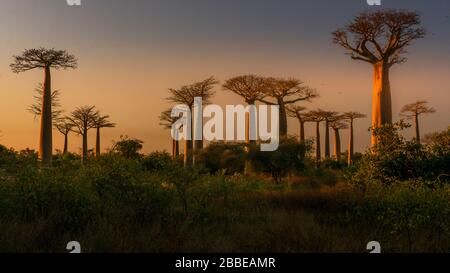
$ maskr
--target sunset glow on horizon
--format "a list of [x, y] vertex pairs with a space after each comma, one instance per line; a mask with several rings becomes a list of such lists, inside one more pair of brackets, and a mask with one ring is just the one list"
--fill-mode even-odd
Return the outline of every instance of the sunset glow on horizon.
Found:
[[[320, 93], [320, 98], [300, 104], [311, 110], [320, 108], [339, 112], [358, 111], [367, 114], [367, 118], [355, 121], [355, 151], [362, 152], [370, 143], [370, 124], [372, 89], [372, 67], [366, 63], [353, 61], [338, 47], [331, 43], [331, 32], [348, 23], [351, 18], [363, 11], [381, 9], [369, 6], [363, 1], [310, 1], [306, 3], [298, 1], [242, 1], [186, 0], [154, 1], [84, 0], [81, 7], [69, 7], [64, 1], [0, 0], [0, 27], [4, 42], [0, 44], [0, 144], [19, 150], [27, 148], [38, 150], [39, 122], [26, 109], [32, 104], [35, 86], [43, 81], [43, 71], [36, 70], [14, 75], [9, 66], [14, 56], [29, 48], [42, 47], [64, 49], [77, 57], [79, 66], [76, 70], [52, 71], [52, 89], [61, 90], [61, 106], [68, 114], [78, 106], [94, 105], [104, 114], [108, 114], [118, 127], [104, 130], [102, 145], [105, 150], [122, 135], [144, 140], [144, 152], [171, 149], [170, 132], [159, 125], [158, 115], [172, 105], [166, 100], [169, 88], [176, 88], [213, 76], [222, 82], [215, 89], [217, 94], [211, 101], [222, 106], [229, 104], [245, 104], [241, 97], [222, 89], [221, 84], [229, 78], [244, 74], [300, 79]], [[438, 111], [432, 115], [422, 117], [422, 135], [446, 129], [449, 123], [450, 111], [448, 104], [450, 97], [450, 36], [448, 32], [450, 25], [450, 1], [437, 1], [431, 6], [427, 1], [383, 1], [383, 8], [401, 8], [420, 12], [428, 36], [417, 41], [409, 48], [408, 61], [404, 64], [393, 67], [390, 78], [391, 82], [394, 120], [398, 120], [400, 109], [403, 105], [419, 100], [426, 100]], [[69, 151], [79, 153], [82, 138], [72, 134], [69, 139]], [[63, 136], [55, 130], [53, 148], [62, 150]], [[289, 134], [298, 134], [298, 121], [289, 118]], [[314, 137], [314, 124], [307, 123], [306, 137]], [[348, 131], [342, 131], [343, 151], [347, 148]], [[89, 149], [95, 146], [95, 132], [91, 131], [89, 137]], [[414, 130], [407, 129], [405, 136], [411, 139]]]

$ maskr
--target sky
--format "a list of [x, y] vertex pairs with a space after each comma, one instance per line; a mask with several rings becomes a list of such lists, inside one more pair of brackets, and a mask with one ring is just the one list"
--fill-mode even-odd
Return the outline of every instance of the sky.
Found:
[[[95, 105], [104, 114], [109, 114], [118, 127], [103, 130], [103, 149], [107, 148], [123, 134], [144, 140], [144, 152], [171, 149], [170, 132], [159, 126], [158, 114], [171, 107], [167, 98], [169, 88], [175, 88], [214, 76], [222, 82], [231, 77], [249, 73], [267, 76], [299, 78], [322, 95], [310, 103], [302, 103], [309, 109], [319, 108], [336, 111], [358, 111], [368, 114], [368, 118], [356, 121], [355, 136], [356, 151], [363, 151], [370, 143], [369, 129], [371, 109], [372, 69], [369, 64], [351, 60], [341, 48], [331, 43], [331, 32], [348, 23], [361, 12], [389, 8], [413, 10], [421, 13], [423, 26], [427, 29], [427, 36], [409, 48], [408, 62], [391, 69], [391, 83], [394, 119], [399, 119], [398, 113], [403, 105], [419, 100], [427, 100], [438, 112], [421, 118], [423, 134], [446, 129], [450, 124], [450, 34], [450, 0], [382, 0], [382, 7], [368, 6], [365, 0], [184, 0], [83, 0], [80, 7], [68, 6], [65, 0], [0, 0], [0, 144], [17, 149], [38, 149], [39, 121], [25, 109], [33, 103], [34, 87], [43, 80], [43, 71], [36, 70], [14, 75], [9, 68], [13, 55], [17, 55], [27, 48], [44, 47], [68, 50], [78, 58], [79, 67], [75, 70], [52, 71], [53, 88], [61, 90], [61, 102], [67, 114], [80, 105]], [[241, 98], [217, 86], [214, 103], [219, 105], [244, 104]], [[81, 146], [81, 137], [73, 135], [69, 139], [71, 151], [78, 152]], [[54, 131], [54, 149], [62, 149], [63, 136]], [[298, 123], [289, 119], [289, 132], [295, 134], [298, 130]], [[314, 136], [313, 123], [306, 126], [307, 136]], [[96, 132], [90, 131], [89, 147], [93, 148]], [[404, 133], [406, 137], [413, 137], [412, 127]], [[344, 144], [349, 134], [343, 131]]]

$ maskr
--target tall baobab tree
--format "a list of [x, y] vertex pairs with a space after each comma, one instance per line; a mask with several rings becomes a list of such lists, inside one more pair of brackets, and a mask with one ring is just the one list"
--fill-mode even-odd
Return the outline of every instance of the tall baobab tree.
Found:
[[339, 119], [339, 116], [337, 112], [329, 111], [327, 111], [319, 109], [319, 110], [315, 112], [319, 115], [322, 115], [323, 119], [325, 122], [325, 157], [328, 158], [330, 157], [330, 136], [329, 132], [330, 128], [330, 123]]
[[62, 134], [64, 135], [64, 143], [63, 154], [67, 154], [68, 152], [68, 137], [69, 133], [73, 130], [74, 126], [74, 125], [67, 117], [63, 117], [65, 118], [58, 119], [55, 125], [56, 129]]
[[270, 78], [266, 80], [268, 85], [265, 89], [265, 94], [266, 96], [274, 98], [277, 102], [272, 102], [262, 98], [258, 99], [262, 102], [271, 105], [278, 105], [280, 115], [279, 120], [280, 136], [282, 137], [287, 135], [288, 128], [287, 127], [287, 117], [286, 106], [292, 104], [302, 101], [309, 101], [314, 98], [318, 97], [318, 93], [313, 89], [305, 85], [302, 81], [295, 79]]
[[413, 103], [405, 105], [401, 110], [401, 115], [402, 115], [410, 119], [414, 119], [415, 123], [415, 132], [416, 136], [415, 139], [419, 144], [421, 141], [419, 123], [419, 116], [423, 114], [427, 114], [434, 113], [437, 111], [435, 109], [427, 106], [428, 101], [418, 101]]
[[[169, 89], [171, 96], [166, 99], [170, 101], [179, 104], [183, 104], [189, 107], [191, 113], [193, 116], [193, 109], [196, 96], [197, 97], [201, 97], [204, 104], [209, 104], [211, 99], [215, 93], [212, 88], [219, 82], [213, 77], [206, 79], [206, 80], [189, 85], [185, 85], [178, 89]], [[184, 159], [184, 163], [186, 167], [192, 166], [194, 161], [193, 154], [193, 140], [194, 136], [193, 131], [194, 118], [191, 118], [190, 131], [188, 127], [187, 130], [191, 132], [191, 139], [186, 139], [185, 142]], [[196, 140], [196, 149], [200, 149], [203, 148], [203, 140]]]
[[82, 159], [84, 162], [87, 158], [88, 152], [88, 131], [93, 128], [95, 128], [95, 122], [99, 116], [99, 112], [95, 108], [95, 106], [84, 106], [78, 108], [73, 111], [69, 117], [67, 117], [70, 122], [74, 125], [73, 131], [78, 134], [82, 136]]
[[334, 154], [335, 158], [339, 163], [341, 159], [341, 145], [340, 130], [347, 129], [348, 129], [348, 125], [346, 123], [339, 119], [335, 119], [334, 121], [330, 122], [330, 126], [334, 131]]
[[320, 163], [321, 157], [321, 150], [320, 131], [320, 123], [324, 121], [325, 120], [322, 111], [318, 110], [316, 111], [311, 111], [305, 114], [306, 121], [309, 122], [315, 122], [316, 124], [316, 142], [315, 140], [316, 146], [316, 161]]
[[[34, 97], [35, 101], [27, 110], [31, 113], [36, 117], [41, 116], [42, 110], [42, 103], [43, 99], [44, 89], [43, 85], [41, 83], [35, 88], [36, 94]], [[51, 95], [52, 99], [52, 117], [53, 123], [57, 122], [59, 117], [60, 117], [63, 112], [64, 111], [59, 108], [61, 107], [60, 100], [60, 91], [58, 90], [54, 90]]]
[[40, 132], [39, 157], [44, 164], [51, 164], [52, 160], [52, 154], [53, 150], [52, 143], [52, 130], [53, 126], [52, 117], [52, 102], [51, 79], [51, 69], [75, 69], [77, 66], [77, 61], [74, 55], [69, 54], [64, 50], [60, 50], [40, 48], [38, 49], [30, 49], [24, 50], [22, 54], [14, 57], [14, 61], [10, 66], [14, 73], [20, 73], [38, 68], [44, 70], [44, 78], [41, 115]]
[[359, 112], [345, 112], [343, 115], [343, 119], [345, 119], [349, 121], [350, 132], [349, 133], [349, 138], [348, 157], [348, 165], [351, 165], [353, 161], [354, 147], [354, 120], [357, 119], [364, 118], [367, 116], [366, 115]]
[[[163, 111], [159, 117], [160, 121], [160, 125], [167, 129], [171, 130], [173, 125], [177, 120], [178, 122], [179, 117], [172, 117], [171, 114], [171, 109], [165, 111]], [[180, 149], [179, 148], [179, 141], [173, 137], [172, 142], [172, 155], [173, 159], [177, 159], [178, 158]]]
[[[223, 84], [223, 88], [232, 92], [242, 97], [249, 106], [255, 106], [256, 102], [257, 101], [265, 97], [265, 90], [267, 87], [267, 82], [265, 78], [258, 76], [249, 74], [251, 75], [245, 75], [234, 77], [228, 80]], [[250, 113], [246, 112], [246, 131], [245, 135], [246, 137], [245, 141], [247, 145], [248, 144], [255, 143], [255, 140], [250, 140], [250, 133], [256, 136], [256, 132], [250, 132], [250, 122], [255, 122], [256, 121], [255, 117], [250, 117]], [[256, 126], [253, 126], [254, 130], [256, 130]]]
[[307, 121], [305, 118], [305, 114], [304, 112], [307, 108], [302, 106], [296, 105], [289, 105], [286, 109], [288, 116], [293, 117], [291, 118], [296, 118], [299, 122], [300, 129], [299, 130], [299, 142], [301, 143], [305, 143], [305, 128], [304, 126]]
[[95, 154], [96, 156], [100, 156], [101, 152], [101, 137], [100, 132], [102, 128], [112, 128], [116, 127], [116, 124], [108, 120], [110, 117], [109, 115], [101, 116], [99, 113], [98, 116], [94, 119], [93, 123], [93, 127], [96, 129], [96, 147]]
[[[415, 12], [391, 10], [382, 10], [380, 11], [363, 13], [357, 17], [348, 25], [343, 29], [339, 29], [332, 33], [333, 37], [333, 42], [343, 47], [354, 60], [358, 60], [370, 63], [374, 69], [373, 79], [372, 116], [372, 128], [377, 128], [384, 124], [392, 124], [392, 112], [391, 91], [389, 79], [389, 71], [393, 65], [404, 63], [406, 60], [405, 54], [412, 41], [425, 37], [425, 30], [421, 27], [421, 23], [419, 14]], [[377, 139], [372, 133], [372, 145], [377, 144]]]

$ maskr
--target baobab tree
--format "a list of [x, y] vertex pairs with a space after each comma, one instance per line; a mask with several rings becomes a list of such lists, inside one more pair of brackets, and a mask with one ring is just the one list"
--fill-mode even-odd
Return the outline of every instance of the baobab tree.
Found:
[[[170, 101], [178, 104], [182, 104], [188, 106], [192, 115], [194, 114], [193, 109], [196, 96], [197, 97], [201, 97], [203, 104], [209, 104], [211, 99], [215, 93], [213, 90], [214, 86], [219, 83], [214, 77], [211, 77], [206, 80], [189, 85], [185, 85], [178, 89], [169, 89], [171, 96], [166, 99]], [[194, 122], [194, 118], [191, 118], [191, 123], [190, 125], [191, 129], [187, 128], [188, 132], [192, 132], [190, 138], [185, 140], [185, 146], [184, 163], [186, 167], [192, 166], [194, 161], [193, 154], [193, 142], [192, 140], [194, 135], [192, 131]], [[202, 140], [195, 141], [195, 149], [203, 149], [203, 137]]]
[[428, 101], [418, 101], [413, 103], [405, 105], [401, 110], [401, 115], [406, 117], [410, 119], [414, 119], [415, 125], [415, 132], [416, 136], [415, 139], [419, 144], [421, 141], [419, 123], [419, 116], [423, 114], [427, 114], [434, 113], [437, 111], [435, 109], [427, 106]]
[[38, 49], [30, 49], [24, 50], [22, 54], [14, 57], [14, 61], [10, 66], [14, 73], [20, 73], [35, 69], [40, 69], [44, 70], [44, 78], [41, 115], [40, 132], [39, 157], [44, 164], [51, 164], [53, 148], [52, 145], [52, 130], [53, 126], [52, 117], [52, 101], [51, 78], [51, 69], [75, 69], [77, 66], [77, 61], [74, 55], [69, 54], [64, 50], [60, 50], [40, 48]]
[[100, 132], [102, 128], [112, 128], [116, 127], [116, 124], [108, 120], [111, 117], [108, 115], [102, 116], [101, 117], [100, 112], [96, 118], [95, 118], [93, 122], [93, 126], [96, 130], [96, 147], [95, 154], [96, 156], [100, 156], [101, 152], [101, 137]]
[[[170, 108], [169, 110], [163, 111], [159, 117], [160, 121], [160, 125], [167, 129], [171, 130], [174, 123], [178, 121], [179, 117], [172, 117], [171, 114], [172, 110]], [[176, 138], [172, 138], [172, 155], [173, 159], [177, 159], [179, 155], [179, 142]]]
[[265, 91], [265, 95], [274, 99], [275, 99], [275, 103], [260, 97], [259, 101], [271, 105], [279, 105], [279, 124], [280, 136], [283, 137], [287, 135], [288, 128], [287, 127], [287, 117], [286, 106], [302, 101], [311, 101], [311, 99], [318, 97], [318, 93], [313, 89], [307, 86], [301, 81], [297, 79], [268, 78], [266, 81], [268, 86], [264, 89]]
[[305, 128], [304, 126], [307, 121], [304, 112], [307, 108], [302, 106], [296, 105], [290, 105], [286, 107], [287, 115], [293, 118], [296, 118], [299, 122], [300, 129], [299, 130], [299, 142], [301, 143], [305, 143]]
[[320, 109], [316, 111], [316, 114], [321, 115], [322, 115], [323, 119], [325, 122], [325, 157], [328, 158], [330, 157], [330, 136], [329, 132], [330, 128], [330, 123], [339, 119], [339, 114], [336, 112], [331, 111], [327, 111]]
[[[36, 117], [37, 117], [41, 116], [42, 110], [42, 105], [44, 90], [43, 84], [39, 83], [35, 90], [36, 94], [34, 97], [35, 101], [27, 110]], [[61, 106], [60, 101], [60, 91], [58, 90], [54, 90], [51, 95], [52, 99], [52, 119], [54, 124], [59, 118], [64, 111], [60, 109]]]
[[93, 128], [95, 128], [95, 122], [99, 116], [99, 112], [95, 108], [95, 106], [84, 106], [78, 108], [73, 111], [69, 117], [67, 117], [70, 122], [74, 125], [73, 131], [78, 134], [82, 136], [82, 161], [85, 161], [87, 159], [88, 151], [88, 131]]
[[305, 120], [308, 122], [315, 122], [316, 124], [316, 142], [315, 140], [316, 146], [316, 161], [320, 163], [321, 157], [321, 150], [320, 131], [320, 123], [324, 121], [325, 120], [321, 110], [317, 110], [319, 111], [311, 111], [305, 114]]
[[68, 136], [69, 134], [73, 129], [75, 125], [66, 117], [65, 117], [57, 120], [55, 127], [60, 133], [64, 135], [64, 143], [63, 154], [67, 154], [68, 152]]
[[[267, 82], [265, 78], [258, 76], [249, 74], [251, 75], [244, 75], [231, 78], [226, 81], [223, 85], [223, 89], [228, 90], [242, 97], [246, 101], [247, 105], [256, 107], [256, 101], [263, 99], [265, 96], [265, 91], [267, 87]], [[250, 135], [256, 136], [256, 126], [250, 126], [252, 122], [256, 122], [256, 117], [254, 116], [251, 117], [250, 114], [256, 114], [254, 113], [246, 112], [246, 126], [245, 141], [247, 145], [250, 144], [255, 143], [255, 140], [250, 140]], [[250, 127], [252, 127], [254, 131], [250, 133]]]
[[355, 119], [364, 118], [366, 117], [366, 115], [359, 112], [345, 112], [343, 115], [343, 119], [345, 119], [349, 121], [350, 132], [349, 133], [349, 138], [348, 157], [348, 165], [351, 165], [353, 161], [354, 147], [354, 121]]
[[[363, 13], [357, 17], [348, 25], [343, 29], [339, 29], [332, 33], [333, 37], [333, 42], [343, 47], [353, 59], [363, 61], [371, 64], [374, 69], [373, 80], [374, 78], [372, 101], [372, 129], [377, 128], [384, 124], [392, 124], [392, 112], [391, 91], [389, 79], [389, 71], [393, 65], [403, 63], [408, 59], [404, 56], [412, 42], [425, 36], [425, 30], [421, 27], [421, 23], [419, 14], [415, 12], [391, 10], [382, 10], [380, 11]], [[372, 132], [372, 144], [373, 146], [377, 143], [377, 139]]]
[[334, 131], [334, 154], [335, 158], [339, 163], [341, 159], [341, 147], [340, 130], [348, 129], [348, 124], [339, 119], [335, 119], [334, 121], [330, 122], [330, 126]]

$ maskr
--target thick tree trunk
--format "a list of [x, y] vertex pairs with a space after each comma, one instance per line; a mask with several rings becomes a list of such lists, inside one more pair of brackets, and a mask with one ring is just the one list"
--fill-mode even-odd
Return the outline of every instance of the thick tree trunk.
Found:
[[[249, 111], [251, 112], [246, 112], [245, 116], [246, 120], [245, 137], [245, 152], [248, 154], [250, 151], [250, 146], [256, 144], [256, 140], [251, 138], [253, 135], [255, 139], [257, 134], [256, 130], [257, 126], [256, 121], [256, 114], [257, 113]], [[244, 169], [244, 175], [249, 175], [252, 171], [252, 165], [250, 160], [246, 159]], [[253, 101], [247, 101], [248, 106], [255, 106], [255, 110], [256, 109], [255, 102]], [[255, 122], [254, 126], [252, 126], [251, 122]]]
[[175, 140], [175, 159], [176, 159], [178, 158], [180, 153], [179, 148], [179, 141], [177, 140]]
[[338, 162], [341, 160], [341, 149], [340, 134], [339, 129], [335, 128], [334, 130], [335, 138], [334, 149], [334, 153], [335, 157]]
[[416, 113], [415, 116], [415, 123], [416, 139], [417, 143], [421, 143], [420, 131], [419, 124], [419, 114]]
[[52, 160], [52, 129], [53, 125], [52, 116], [51, 78], [50, 67], [44, 67], [45, 74], [44, 89], [41, 114], [40, 138], [39, 153], [39, 157], [43, 163], [47, 165], [51, 164]]
[[177, 140], [173, 139], [172, 142], [172, 159], [174, 159], [174, 161], [177, 157], [177, 150], [176, 152], [177, 146]]
[[88, 141], [87, 136], [88, 138], [88, 133], [85, 129], [82, 135], [82, 159], [83, 163], [87, 158], [88, 152]]
[[287, 117], [285, 104], [283, 100], [284, 99], [278, 99], [279, 111], [279, 129], [280, 137], [286, 137], [287, 135], [288, 130], [287, 125]]
[[327, 119], [325, 122], [325, 157], [328, 158], [330, 157], [330, 141], [329, 126], [329, 122]]
[[64, 146], [63, 153], [64, 155], [68, 153], [68, 134], [65, 134], [64, 137]]
[[[391, 94], [389, 78], [389, 66], [385, 61], [381, 61], [374, 64], [374, 84], [373, 88], [372, 109], [372, 128], [378, 128], [385, 124], [392, 124], [392, 109]], [[371, 140], [372, 146], [376, 145], [378, 141], [376, 137], [372, 133], [372, 138]]]
[[96, 151], [95, 155], [98, 156], [100, 156], [101, 152], [101, 148], [100, 144], [101, 146], [100, 139], [100, 128], [95, 128], [97, 129], [96, 132]]
[[305, 122], [303, 121], [298, 122], [300, 123], [300, 127], [299, 138], [300, 143], [303, 143], [301, 144], [305, 143], [305, 130], [304, 126]]
[[348, 165], [350, 166], [352, 164], [354, 149], [354, 133], [353, 124], [353, 120], [350, 120], [350, 126], [349, 139], [348, 156]]
[[321, 151], [320, 134], [320, 122], [316, 122], [316, 159], [318, 163], [321, 159]]

